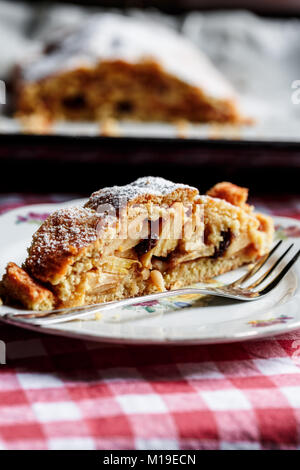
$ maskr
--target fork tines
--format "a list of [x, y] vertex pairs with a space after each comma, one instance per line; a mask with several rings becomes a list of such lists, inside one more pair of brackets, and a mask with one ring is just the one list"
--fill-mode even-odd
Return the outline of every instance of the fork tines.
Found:
[[[262, 257], [259, 261], [254, 264], [248, 272], [228, 286], [233, 288], [236, 287], [240, 287], [247, 281], [253, 278], [256, 273], [266, 264], [282, 244], [282, 240], [280, 240], [272, 249], [271, 251]], [[274, 263], [260, 276], [252, 283], [244, 287], [248, 290], [252, 290], [263, 284], [266, 279], [268, 279], [278, 266], [286, 257], [289, 251], [293, 248], [294, 244], [292, 243]], [[300, 250], [299, 249], [293, 257], [282, 269], [275, 277], [272, 281], [260, 290], [258, 292], [260, 296], [264, 295], [274, 289], [294, 264], [297, 260], [300, 254]]]

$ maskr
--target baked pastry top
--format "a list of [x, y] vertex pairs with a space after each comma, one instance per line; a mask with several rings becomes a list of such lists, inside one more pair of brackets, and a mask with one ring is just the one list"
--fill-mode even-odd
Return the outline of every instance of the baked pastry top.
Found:
[[44, 52], [20, 67], [17, 111], [20, 116], [39, 116], [50, 119], [87, 120], [98, 121], [109, 117], [142, 121], [172, 121], [179, 119], [201, 122], [242, 122], [237, 103], [237, 97], [232, 87], [195, 45], [172, 29], [152, 22], [116, 14], [94, 14], [79, 28], [49, 47], [45, 47]]
[[200, 195], [197, 189], [186, 185], [173, 183], [162, 178], [146, 177], [124, 186], [105, 188], [93, 193], [84, 206], [61, 209], [51, 214], [34, 235], [23, 268], [10, 262], [2, 281], [2, 295], [9, 301], [17, 301], [27, 308], [41, 310], [102, 302], [143, 295], [159, 290], [172, 289], [209, 279], [229, 270], [258, 259], [270, 249], [273, 235], [273, 223], [271, 218], [255, 212], [247, 203], [248, 190], [226, 182], [217, 184], [205, 195]]

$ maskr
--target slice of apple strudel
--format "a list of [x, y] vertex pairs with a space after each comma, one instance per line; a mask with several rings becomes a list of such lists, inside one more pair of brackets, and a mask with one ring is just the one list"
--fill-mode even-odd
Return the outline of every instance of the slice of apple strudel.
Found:
[[248, 190], [227, 182], [219, 183], [204, 195], [200, 195], [197, 189], [183, 184], [176, 184], [159, 177], [145, 177], [125, 186], [105, 188], [93, 193], [84, 206], [60, 209], [51, 214], [34, 235], [28, 256], [22, 268], [13, 263], [9, 263], [1, 284], [2, 296], [6, 302], [14, 301], [29, 309], [43, 310], [61, 307], [69, 307], [117, 300], [190, 285], [194, 283], [207, 280], [245, 264], [255, 261], [270, 249], [274, 231], [272, 218], [255, 212], [246, 202]]

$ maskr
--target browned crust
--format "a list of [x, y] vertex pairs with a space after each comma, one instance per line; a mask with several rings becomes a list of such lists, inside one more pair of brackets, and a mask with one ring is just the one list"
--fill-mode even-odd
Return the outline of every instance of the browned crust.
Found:
[[187, 203], [192, 202], [199, 193], [197, 189], [187, 185], [179, 184], [161, 178], [149, 177], [141, 178], [128, 185], [101, 189], [93, 193], [85, 205], [86, 208], [97, 210], [100, 206], [109, 204], [115, 209], [119, 209], [126, 206], [150, 204], [161, 205], [163, 204], [168, 206], [175, 202]]
[[[103, 214], [95, 212], [102, 206], [112, 205], [116, 210], [116, 216], [119, 208], [151, 203], [157, 205], [169, 205], [178, 201], [183, 203], [192, 202], [199, 191], [195, 188], [170, 182], [161, 178], [149, 178], [140, 178], [131, 184], [119, 187], [105, 188], [92, 194], [84, 208], [62, 209], [51, 214], [34, 235], [32, 243], [29, 249], [29, 255], [25, 262], [24, 268], [33, 276], [43, 282], [56, 283], [56, 279], [63, 275], [72, 261], [88, 246], [99, 238], [101, 229], [115, 222], [115, 218], [106, 218]], [[151, 182], [147, 186], [147, 181]]]
[[23, 305], [27, 308], [36, 310], [42, 303], [50, 309], [54, 306], [55, 300], [53, 293], [49, 290], [42, 286], [31, 277], [26, 271], [19, 267], [15, 263], [11, 262], [7, 265], [6, 272], [2, 281], [2, 289], [7, 297], [11, 298]]
[[[197, 202], [198, 189], [187, 186], [180, 185], [158, 178], [141, 178], [128, 186], [121, 187], [105, 188], [92, 195], [85, 207], [62, 209], [53, 213], [42, 225], [34, 235], [32, 244], [28, 251], [29, 255], [24, 264], [24, 270], [13, 263], [9, 263], [2, 281], [2, 290], [6, 296], [16, 300], [29, 309], [51, 309], [55, 304], [55, 297], [53, 293], [39, 282], [55, 285], [87, 247], [95, 247], [96, 252], [101, 252], [101, 229], [111, 228], [116, 222], [117, 218], [113, 218], [109, 215], [98, 214], [95, 210], [101, 203], [105, 204], [110, 203], [118, 207], [115, 195], [120, 194], [127, 195], [127, 205], [152, 203], [157, 204], [171, 204], [178, 201], [187, 202]], [[247, 211], [251, 209], [246, 203], [248, 190], [227, 182], [223, 182], [216, 185], [207, 192], [209, 196], [222, 199]], [[270, 231], [271, 219], [259, 214], [255, 214], [260, 223], [260, 229], [266, 233]], [[143, 192], [149, 188], [149, 192]]]
[[[138, 121], [162, 121], [173, 122], [179, 119], [185, 119], [191, 122], [209, 122], [239, 124], [245, 124], [245, 118], [240, 114], [235, 99], [220, 99], [208, 97], [200, 88], [192, 86], [165, 72], [161, 66], [153, 60], [146, 60], [140, 63], [131, 64], [122, 60], [101, 61], [94, 67], [79, 67], [75, 70], [59, 73], [34, 82], [21, 81], [17, 91], [16, 115], [23, 118], [33, 116], [42, 118], [44, 122], [59, 120], [74, 120], [101, 121], [108, 118], [123, 119], [132, 119]], [[81, 109], [68, 108], [63, 105], [64, 101], [79, 95], [84, 96], [84, 100], [87, 105]], [[121, 102], [127, 98], [133, 100], [134, 110], [118, 111], [118, 103], [113, 90], [117, 91]], [[178, 100], [171, 102], [164, 96], [164, 90], [169, 90], [169, 94], [178, 95]], [[99, 87], [99, 83], [104, 83], [103, 90]], [[133, 91], [130, 95], [127, 90]]]
[[[150, 203], [160, 205], [165, 204], [169, 206], [175, 202], [191, 203], [198, 194], [198, 190], [189, 186], [181, 185], [157, 178], [142, 178], [128, 185], [102, 189], [92, 194], [84, 208], [62, 209], [51, 214], [34, 235], [24, 267], [28, 273], [38, 280], [55, 284], [56, 280], [66, 273], [68, 267], [81, 252], [99, 238], [100, 228], [105, 225], [105, 216], [96, 212], [103, 205], [111, 205], [116, 209], [122, 208], [122, 204], [128, 207], [132, 205], [146, 205]], [[219, 183], [207, 193], [223, 199], [237, 206], [245, 205], [248, 190], [229, 183]], [[147, 189], [146, 180], [150, 181], [148, 193], [140, 193]], [[106, 222], [111, 224], [111, 219]]]
[[245, 205], [248, 198], [248, 189], [243, 187], [238, 186], [229, 182], [220, 182], [212, 187], [206, 194], [212, 197], [226, 200], [228, 202], [236, 206], [244, 208]]
[[24, 268], [33, 276], [43, 282], [50, 282], [55, 284], [55, 279], [64, 274], [68, 266], [77, 255], [88, 245], [96, 240], [98, 231], [101, 225], [101, 219], [92, 211], [82, 208], [72, 208], [59, 210], [50, 215], [34, 235], [32, 243], [28, 251], [29, 255], [25, 261]]

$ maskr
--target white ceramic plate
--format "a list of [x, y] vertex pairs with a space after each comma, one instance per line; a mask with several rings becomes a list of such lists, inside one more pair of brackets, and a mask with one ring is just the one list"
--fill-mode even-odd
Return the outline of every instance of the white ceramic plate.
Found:
[[[272, 293], [257, 301], [245, 303], [210, 297], [187, 296], [174, 298], [158, 302], [148, 302], [143, 305], [126, 307], [105, 313], [96, 320], [94, 316], [87, 320], [70, 322], [46, 327], [20, 324], [16, 323], [20, 326], [47, 333], [97, 341], [105, 341], [121, 343], [160, 344], [199, 344], [232, 342], [277, 335], [300, 328], [300, 290], [299, 286], [300, 264], [297, 263]], [[26, 256], [26, 249], [30, 244], [32, 235], [49, 213], [58, 208], [83, 203], [82, 200], [61, 204], [47, 204], [27, 206], [11, 211], [0, 217], [0, 278], [8, 261], [22, 263]], [[287, 243], [294, 242], [295, 246], [293, 253], [300, 248], [300, 222], [290, 218], [274, 217], [277, 228], [276, 238], [284, 239]], [[241, 275], [242, 269], [220, 276], [219, 280], [226, 283]], [[0, 316], [14, 309], [6, 306], [0, 306]]]

